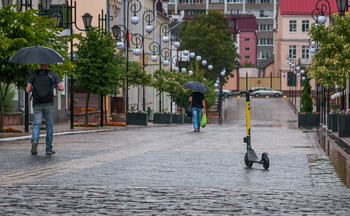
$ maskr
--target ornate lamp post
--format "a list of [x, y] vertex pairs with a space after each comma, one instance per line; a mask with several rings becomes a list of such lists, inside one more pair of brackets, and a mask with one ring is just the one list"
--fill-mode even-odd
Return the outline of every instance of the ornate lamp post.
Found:
[[[311, 15], [314, 20], [318, 23], [325, 24], [326, 20], [325, 14], [328, 10], [329, 18], [329, 24], [333, 24], [333, 21], [331, 15], [332, 12], [330, 6], [329, 2], [326, 0], [318, 0], [316, 4], [316, 8], [313, 11]], [[343, 16], [346, 11], [348, 11], [348, 0], [336, 0], [338, 12], [339, 12], [340, 16]], [[325, 101], [323, 98], [322, 102], [322, 112], [323, 120], [321, 117], [321, 122], [325, 122], [327, 118], [325, 117], [328, 113], [329, 107], [328, 107], [326, 111], [325, 102]], [[320, 85], [321, 84], [317, 83], [316, 88], [316, 96], [317, 100], [316, 111], [320, 112], [319, 90]], [[310, 49], [310, 54], [312, 57], [317, 50], [316, 42], [313, 41], [309, 44], [313, 47], [311, 48]], [[341, 94], [342, 100], [342, 110], [344, 107], [345, 99], [344, 97], [343, 90]], [[322, 85], [322, 90], [321, 94], [323, 94], [323, 97], [324, 99], [326, 90]], [[327, 106], [329, 106], [329, 95], [328, 94], [328, 99]], [[349, 103], [350, 101], [350, 94], [349, 96]], [[329, 88], [328, 91], [329, 93]]]
[[[66, 0], [65, 3], [67, 17], [67, 21], [64, 25], [64, 29], [65, 28], [70, 30], [70, 35], [73, 35], [73, 23], [75, 27], [75, 28], [81, 31], [87, 31], [91, 26], [92, 18], [93, 18], [89, 13], [85, 13], [82, 17], [84, 25], [84, 29], [79, 28], [76, 23], [77, 19], [76, 14], [76, 3], [74, 0], [74, 6], [72, 0], [70, 0], [70, 3], [68, 3], [68, 0]], [[70, 128], [74, 130], [74, 78], [72, 74], [70, 77], [70, 122]], [[71, 39], [70, 44], [71, 42], [70, 51], [70, 55], [72, 63], [74, 61], [73, 50], [73, 39]], [[72, 16], [67, 16], [70, 12], [72, 12]], [[73, 17], [73, 10], [74, 12], [74, 19]]]
[[[127, 25], [115, 25], [112, 27], [112, 31], [115, 38], [118, 39], [124, 38], [124, 45], [126, 40], [127, 44], [126, 51], [126, 69], [127, 75], [126, 79], [125, 96], [126, 104], [125, 102], [126, 109], [125, 107], [125, 111], [127, 114], [129, 107], [129, 101], [128, 90], [129, 86], [128, 81], [129, 61], [129, 48], [130, 43], [129, 38], [130, 38], [129, 23], [129, 12], [130, 10], [133, 14], [133, 15], [130, 20], [133, 25], [135, 25], [139, 23], [139, 19], [136, 15], [141, 9], [141, 4], [139, 0], [136, 0], [133, 4], [133, 0], [128, 0], [126, 18], [125, 16], [126, 24]], [[122, 43], [117, 44], [117, 49], [118, 47], [120, 48], [125, 47], [120, 44]], [[138, 51], [135, 52], [138, 53]]]
[[[29, 132], [29, 111], [28, 113], [29, 107], [29, 97], [27, 92], [25, 92], [25, 132]], [[30, 9], [32, 9], [32, 0], [25, 0], [24, 4], [22, 0], [21, 0], [17, 2], [18, 4], [17, 10], [22, 12], [22, 8], [25, 7], [25, 10]], [[42, 6], [44, 11], [45, 11], [45, 14], [37, 14], [39, 15], [43, 15], [47, 14], [50, 8], [52, 0], [42, 0], [41, 3]], [[6, 6], [12, 5], [13, 0], [1, 0], [3, 8], [4, 7], [8, 7]]]
[[[145, 30], [149, 35], [153, 30], [153, 26], [150, 24], [154, 21], [155, 17], [154, 11], [150, 10], [147, 10], [143, 13], [142, 18], [142, 44], [143, 42], [142, 51], [142, 55], [143, 61], [142, 59], [143, 65], [143, 71], [145, 71], [145, 48], [144, 44], [145, 34]], [[143, 111], [147, 110], [146, 109], [145, 105], [146, 101], [145, 96], [145, 86], [143, 86]], [[147, 22], [147, 26], [145, 28], [145, 22]]]
[[[154, 42], [150, 43], [149, 48], [152, 53], [152, 55], [151, 59], [155, 61], [157, 60], [156, 55], [158, 52], [159, 56], [159, 70], [161, 70], [162, 66], [162, 56], [164, 59], [163, 64], [164, 66], [168, 66], [169, 64], [170, 49], [169, 48], [165, 48], [161, 49], [161, 43], [160, 43], [153, 41]], [[162, 92], [160, 92], [159, 95], [159, 111], [161, 112], [162, 108], [161, 110], [161, 96]]]

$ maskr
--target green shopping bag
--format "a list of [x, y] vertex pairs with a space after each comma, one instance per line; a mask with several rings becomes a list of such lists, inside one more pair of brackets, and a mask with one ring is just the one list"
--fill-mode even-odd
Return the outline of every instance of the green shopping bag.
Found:
[[206, 126], [207, 120], [206, 113], [203, 113], [201, 121], [201, 126], [204, 128]]

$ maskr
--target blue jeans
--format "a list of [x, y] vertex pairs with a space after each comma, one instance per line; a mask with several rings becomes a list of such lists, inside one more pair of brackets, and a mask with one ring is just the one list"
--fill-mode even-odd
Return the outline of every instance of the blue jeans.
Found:
[[52, 151], [53, 132], [54, 114], [54, 106], [50, 103], [46, 103], [42, 104], [36, 104], [33, 109], [34, 111], [34, 125], [32, 135], [31, 142], [39, 142], [41, 123], [42, 125], [42, 123], [43, 116], [46, 122], [46, 152], [48, 152]]
[[197, 129], [197, 131], [200, 131], [200, 126], [202, 115], [202, 108], [192, 107], [193, 119], [194, 129]]

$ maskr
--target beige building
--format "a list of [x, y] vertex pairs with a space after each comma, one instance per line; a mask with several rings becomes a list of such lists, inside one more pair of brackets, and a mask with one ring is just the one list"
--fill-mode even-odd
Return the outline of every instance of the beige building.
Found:
[[[312, 58], [309, 52], [309, 38], [307, 30], [311, 27], [311, 25], [314, 21], [310, 13], [315, 9], [316, 1], [312, 0], [312, 4], [305, 4], [302, 1], [294, 2], [283, 0], [279, 2], [279, 6], [277, 10], [277, 14], [276, 18], [277, 22], [275, 34], [275, 51], [273, 71], [281, 77], [281, 90], [287, 95], [289, 95], [291, 89], [296, 91], [299, 96], [301, 88], [301, 77], [305, 75], [300, 74], [302, 70], [306, 71], [306, 67], [310, 65]], [[312, 90], [314, 90], [315, 82], [312, 80]], [[288, 61], [292, 62], [292, 65], [287, 62]], [[299, 66], [300, 70], [297, 70], [297, 66]], [[294, 82], [296, 86], [293, 86]]]

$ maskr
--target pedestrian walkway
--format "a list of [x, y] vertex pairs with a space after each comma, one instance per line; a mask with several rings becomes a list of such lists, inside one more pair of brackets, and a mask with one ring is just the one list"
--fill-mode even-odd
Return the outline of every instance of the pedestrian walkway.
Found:
[[227, 118], [223, 125], [209, 124], [198, 133], [194, 133], [192, 124], [164, 126], [144, 126], [126, 127], [111, 131], [57, 136], [54, 140], [55, 155], [46, 156], [44, 140], [39, 143], [38, 155], [30, 155], [30, 145], [27, 140], [0, 142], [0, 215], [73, 215], [78, 214], [89, 215], [110, 214], [133, 215], [214, 215], [349, 215], [350, 191], [344, 185], [327, 157], [314, 142], [313, 134], [295, 128], [297, 117], [284, 99], [252, 99], [251, 104], [251, 121], [252, 145], [260, 159], [262, 152], [269, 152], [270, 167], [267, 171], [259, 164], [254, 164], [252, 168], [246, 168], [243, 158], [246, 152], [246, 145], [242, 138], [246, 136], [245, 117], [245, 99], [229, 98], [225, 114]]

